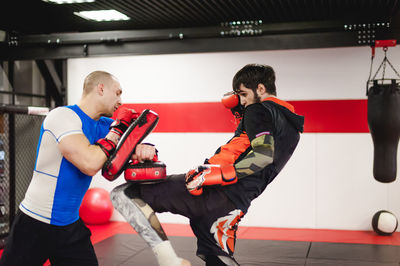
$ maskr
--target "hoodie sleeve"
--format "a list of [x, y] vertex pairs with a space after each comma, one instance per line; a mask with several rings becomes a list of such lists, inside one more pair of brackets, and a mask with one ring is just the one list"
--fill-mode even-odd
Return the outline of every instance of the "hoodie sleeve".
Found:
[[245, 131], [249, 138], [250, 142], [254, 139], [259, 136], [266, 135], [273, 135], [274, 130], [274, 126], [272, 116], [269, 110], [264, 107], [261, 103], [257, 103], [248, 106], [245, 110], [244, 119], [244, 125]]
[[244, 124], [245, 130], [250, 142], [252, 149], [243, 159], [235, 164], [235, 167], [238, 178], [243, 178], [256, 172], [260, 171], [273, 162], [274, 150], [274, 136], [273, 138], [274, 126], [272, 116], [269, 111], [260, 104], [253, 104], [246, 108], [244, 116]]

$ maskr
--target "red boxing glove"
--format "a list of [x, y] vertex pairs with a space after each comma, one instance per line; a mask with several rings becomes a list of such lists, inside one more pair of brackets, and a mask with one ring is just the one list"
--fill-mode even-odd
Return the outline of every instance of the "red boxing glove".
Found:
[[221, 100], [221, 102], [226, 108], [231, 109], [235, 107], [240, 104], [240, 100], [238, 95], [233, 92], [228, 92], [227, 94], [226, 92]]
[[229, 92], [225, 94], [221, 100], [222, 104], [227, 108], [231, 110], [232, 113], [235, 117], [238, 123], [241, 119], [243, 117], [244, 111], [244, 106], [240, 104], [240, 99], [238, 95], [236, 93], [232, 92]]
[[202, 194], [203, 190], [202, 186], [217, 185], [229, 185], [233, 184], [237, 182], [237, 178], [236, 171], [233, 165], [226, 165], [222, 166], [218, 165], [201, 165], [196, 168], [189, 171], [186, 175], [186, 186], [190, 194], [197, 196]]
[[120, 137], [122, 136], [132, 122], [134, 122], [139, 116], [141, 114], [136, 112], [132, 109], [125, 108], [118, 112], [116, 119], [110, 126], [110, 131], [116, 134]]

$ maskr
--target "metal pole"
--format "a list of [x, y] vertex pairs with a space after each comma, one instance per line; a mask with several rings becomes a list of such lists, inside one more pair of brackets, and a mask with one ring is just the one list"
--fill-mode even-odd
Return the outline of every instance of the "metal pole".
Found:
[[[15, 116], [13, 113], [9, 113], [9, 179], [10, 183], [9, 200], [9, 212], [10, 228], [12, 224], [15, 217], [16, 211], [16, 190], [15, 161]], [[14, 92], [14, 61], [9, 61], [8, 68], [8, 78], [13, 92]], [[12, 104], [15, 104], [15, 96], [13, 93], [12, 97]]]

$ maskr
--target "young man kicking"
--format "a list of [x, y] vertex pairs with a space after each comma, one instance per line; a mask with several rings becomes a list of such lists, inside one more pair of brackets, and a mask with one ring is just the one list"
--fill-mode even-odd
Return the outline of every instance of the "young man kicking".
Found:
[[243, 67], [233, 78], [233, 92], [231, 96], [240, 99], [232, 111], [242, 117], [233, 137], [225, 144], [221, 146], [211, 158], [205, 160], [205, 163], [185, 174], [168, 176], [166, 181], [153, 184], [137, 184], [127, 183], [117, 187], [110, 194], [115, 207], [152, 248], [160, 266], [183, 265], [188, 262], [177, 257], [155, 214], [157, 212], [169, 212], [182, 215], [189, 218], [191, 227], [198, 240], [197, 255], [205, 261], [207, 265], [239, 265], [233, 257], [236, 239], [236, 231], [240, 220], [246, 213], [252, 201], [259, 196], [280, 172], [292, 155], [300, 139], [300, 134], [303, 130], [304, 118], [296, 114], [292, 105], [276, 98], [275, 73], [271, 66], [251, 64]]

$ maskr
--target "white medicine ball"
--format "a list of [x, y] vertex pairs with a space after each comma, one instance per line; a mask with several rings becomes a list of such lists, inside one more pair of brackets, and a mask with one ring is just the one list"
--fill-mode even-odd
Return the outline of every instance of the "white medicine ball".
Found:
[[390, 212], [385, 210], [380, 210], [382, 211], [379, 211], [373, 216], [372, 223], [373, 230], [379, 235], [383, 235], [386, 236], [390, 235], [394, 232], [396, 231], [398, 225], [398, 221], [396, 217], [393, 213]]

